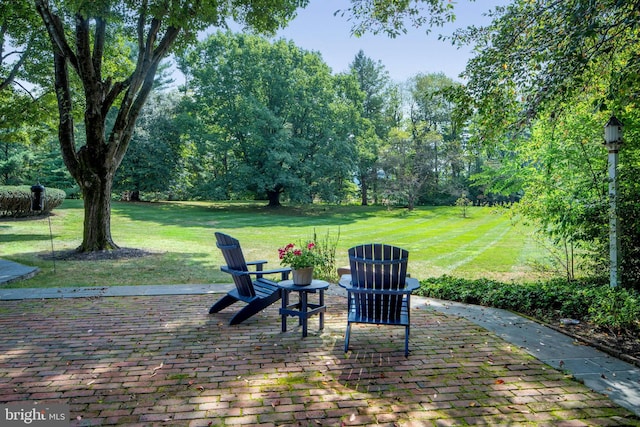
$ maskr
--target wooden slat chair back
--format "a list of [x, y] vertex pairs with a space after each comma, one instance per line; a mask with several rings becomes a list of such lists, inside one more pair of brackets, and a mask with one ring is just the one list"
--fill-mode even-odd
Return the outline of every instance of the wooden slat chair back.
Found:
[[351, 275], [343, 275], [339, 284], [346, 289], [348, 294], [348, 320], [347, 331], [345, 335], [345, 352], [348, 350], [352, 323], [363, 323], [400, 326], [405, 327], [405, 357], [409, 351], [410, 303], [410, 295], [419, 286], [418, 281], [407, 277], [408, 251], [395, 246], [383, 244], [365, 244], [348, 249]]
[[[236, 324], [242, 322], [280, 299], [280, 291], [275, 282], [264, 278], [265, 275], [279, 274], [281, 280], [286, 280], [291, 268], [283, 268], [271, 270], [264, 270], [263, 266], [268, 262], [264, 260], [247, 262], [244, 256], [238, 240], [224, 233], [216, 232], [216, 245], [222, 252], [226, 265], [221, 266], [221, 270], [231, 275], [236, 288], [231, 291], [210, 308], [209, 313], [216, 313], [236, 302], [241, 301], [248, 304], [231, 319], [230, 324]], [[254, 271], [248, 268], [254, 266]]]
[[[215, 232], [217, 241], [216, 245], [221, 251], [227, 266], [223, 267], [223, 271], [230, 270], [237, 272], [249, 272], [248, 266], [242, 251], [239, 241], [226, 234]], [[255, 296], [255, 291], [251, 275], [247, 274], [236, 274], [230, 273], [232, 277], [239, 295], [244, 297], [251, 298]], [[256, 268], [261, 269], [262, 264], [258, 264]], [[257, 276], [259, 279], [261, 276]]]
[[[361, 289], [385, 289], [396, 290], [404, 287], [408, 260], [408, 251], [394, 246], [378, 244], [356, 246], [348, 251], [352, 276], [352, 286]], [[374, 322], [389, 323], [395, 323], [401, 320], [402, 296], [379, 293], [354, 293], [356, 314], [357, 318], [369, 319]]]

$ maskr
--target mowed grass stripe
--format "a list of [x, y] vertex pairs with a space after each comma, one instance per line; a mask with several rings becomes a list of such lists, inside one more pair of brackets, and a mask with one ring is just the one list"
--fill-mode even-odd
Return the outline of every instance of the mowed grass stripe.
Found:
[[[327, 234], [333, 239], [340, 237], [337, 248], [337, 266], [348, 265], [347, 249], [357, 244], [373, 242], [388, 243], [403, 247], [410, 251], [410, 272], [414, 277], [425, 278], [450, 274], [465, 278], [488, 277], [509, 280], [512, 276], [527, 279], [522, 273], [530, 270], [531, 261], [540, 261], [539, 252], [529, 236], [531, 230], [521, 225], [512, 225], [508, 216], [500, 213], [500, 209], [474, 207], [469, 209], [467, 218], [462, 217], [460, 209], [455, 207], [421, 207], [411, 211], [373, 206], [287, 206], [277, 209], [266, 208], [262, 203], [201, 202], [141, 203], [137, 204], [116, 202], [113, 206], [111, 227], [115, 241], [122, 247], [144, 249], [157, 252], [155, 256], [135, 259], [86, 262], [58, 262], [54, 273], [53, 263], [40, 257], [50, 251], [49, 230], [45, 219], [3, 222], [0, 232], [2, 257], [41, 268], [43, 272], [31, 280], [10, 284], [19, 287], [92, 286], [193, 283], [230, 283], [229, 277], [218, 269], [223, 260], [215, 244], [214, 232], [221, 231], [240, 239], [247, 260], [269, 260], [268, 268], [279, 266], [277, 249], [291, 242], [295, 243], [312, 238], [314, 231], [321, 240]], [[55, 250], [59, 251], [76, 248], [81, 242], [83, 213], [81, 200], [67, 200], [51, 217]]]

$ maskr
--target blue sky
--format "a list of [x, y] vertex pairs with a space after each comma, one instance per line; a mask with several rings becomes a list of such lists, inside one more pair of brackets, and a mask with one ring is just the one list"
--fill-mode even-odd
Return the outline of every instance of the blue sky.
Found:
[[334, 11], [348, 7], [348, 0], [311, 0], [309, 6], [299, 12], [297, 17], [291, 22], [287, 28], [279, 32], [277, 37], [293, 40], [296, 45], [307, 50], [318, 51], [334, 73], [346, 71], [357, 53], [362, 49], [366, 55], [376, 61], [381, 61], [394, 81], [401, 82], [419, 73], [429, 73], [442, 72], [454, 79], [459, 80], [458, 75], [464, 70], [466, 63], [471, 56], [471, 48], [457, 48], [446, 42], [438, 40], [438, 34], [449, 34], [457, 28], [473, 24], [479, 25], [488, 23], [488, 18], [481, 15], [497, 6], [508, 4], [508, 0], [459, 0], [454, 2], [456, 22], [443, 28], [434, 28], [428, 36], [423, 29], [411, 29], [408, 34], [392, 39], [383, 34], [375, 35], [368, 34], [359, 38], [350, 35], [351, 24], [346, 17], [334, 16]]

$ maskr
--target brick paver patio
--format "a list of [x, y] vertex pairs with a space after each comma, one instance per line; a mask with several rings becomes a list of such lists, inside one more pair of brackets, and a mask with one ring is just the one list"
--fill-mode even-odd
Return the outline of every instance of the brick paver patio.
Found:
[[637, 417], [609, 400], [466, 320], [441, 314], [425, 307], [412, 310], [411, 356], [403, 358], [403, 329], [357, 326], [353, 328], [350, 354], [344, 354], [345, 298], [329, 295], [324, 333], [317, 333], [317, 317], [309, 321], [309, 336], [303, 340], [293, 318], [288, 333], [281, 334], [277, 303], [240, 326], [227, 326], [233, 307], [211, 317], [206, 311], [218, 296], [133, 297], [13, 301], [0, 301], [0, 403], [19, 401], [38, 401], [70, 404], [72, 425], [297, 426], [362, 426], [537, 425], [543, 426], [640, 425]]

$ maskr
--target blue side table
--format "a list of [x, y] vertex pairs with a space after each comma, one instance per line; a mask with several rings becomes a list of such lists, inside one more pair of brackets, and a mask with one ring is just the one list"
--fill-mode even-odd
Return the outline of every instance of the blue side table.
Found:
[[[287, 326], [286, 321], [288, 316], [299, 317], [299, 323], [302, 327], [302, 337], [306, 337], [308, 329], [308, 318], [313, 315], [319, 314], [319, 330], [323, 330], [324, 326], [324, 314], [326, 310], [326, 306], [324, 300], [324, 292], [329, 286], [328, 282], [320, 280], [313, 280], [311, 284], [306, 286], [302, 286], [294, 285], [293, 280], [286, 280], [278, 283], [281, 293], [282, 307], [281, 305], [280, 314], [282, 318], [282, 332], [286, 332]], [[308, 302], [308, 293], [319, 293], [319, 300], [317, 304]], [[290, 303], [288, 295], [292, 292], [299, 292], [299, 299], [297, 303]]]

